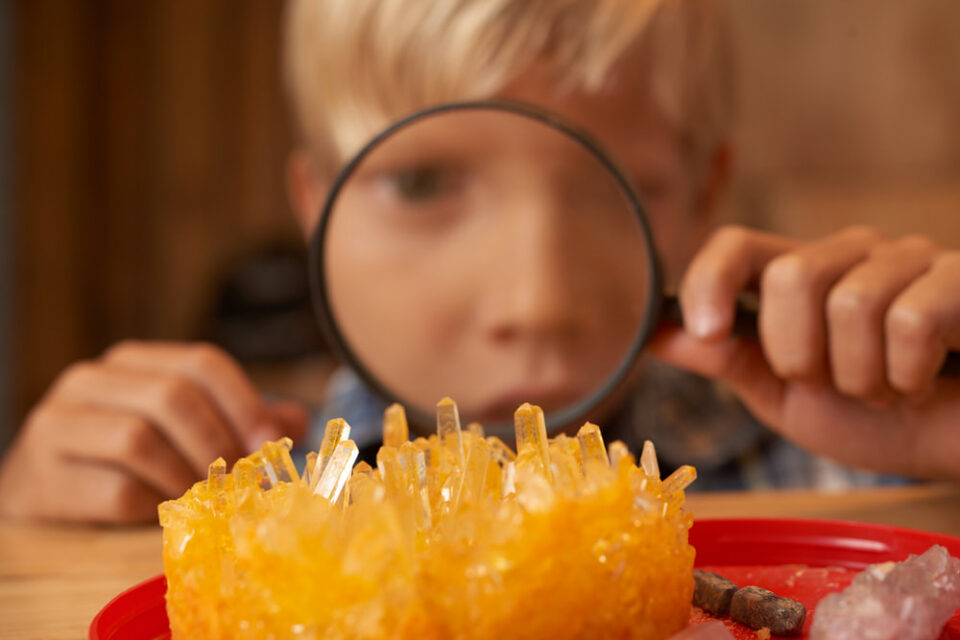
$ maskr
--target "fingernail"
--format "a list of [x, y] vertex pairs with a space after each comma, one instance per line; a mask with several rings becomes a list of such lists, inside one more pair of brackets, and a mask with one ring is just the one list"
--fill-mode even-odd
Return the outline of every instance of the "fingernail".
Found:
[[722, 331], [724, 320], [723, 316], [714, 308], [705, 306], [697, 309], [687, 316], [686, 326], [686, 330], [696, 337], [704, 339], [716, 336]]

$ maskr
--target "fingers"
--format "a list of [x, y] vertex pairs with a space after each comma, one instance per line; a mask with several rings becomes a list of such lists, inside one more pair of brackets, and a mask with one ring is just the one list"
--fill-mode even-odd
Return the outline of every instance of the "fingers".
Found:
[[80, 363], [70, 367], [55, 384], [48, 401], [97, 407], [131, 414], [142, 418], [159, 428], [166, 438], [199, 476], [205, 476], [209, 462], [220, 456], [230, 459], [240, 458], [242, 451], [234, 433], [205, 393], [196, 385], [184, 378], [142, 371], [133, 371], [106, 364]]
[[833, 286], [847, 271], [867, 257], [871, 250], [883, 239], [879, 233], [868, 228], [854, 227], [833, 235], [819, 242], [803, 246], [770, 262], [762, 275], [760, 301], [759, 330], [765, 355], [772, 368], [780, 378], [814, 380], [828, 377], [827, 338], [827, 324], [824, 310], [828, 293]]
[[692, 262], [682, 284], [680, 295], [688, 333], [706, 340], [721, 340], [729, 334], [733, 325], [738, 295], [755, 283], [759, 283], [761, 292], [758, 327], [765, 356], [774, 372], [783, 379], [823, 379], [828, 375], [827, 340], [827, 323], [824, 311], [827, 296], [834, 284], [850, 269], [863, 260], [883, 238], [878, 232], [862, 227], [850, 228], [817, 243], [802, 245], [768, 234], [737, 227], [726, 227], [716, 232]]
[[125, 522], [155, 519], [158, 501], [181, 495], [195, 481], [206, 476], [209, 462], [221, 456], [231, 461], [243, 455], [246, 444], [256, 448], [265, 440], [287, 435], [298, 439], [305, 432], [307, 419], [302, 409], [291, 403], [264, 404], [235, 361], [213, 347], [176, 344], [150, 344], [129, 342], [110, 350], [102, 360], [77, 363], [63, 372], [31, 415], [0, 468], [0, 513], [22, 517]]
[[127, 341], [119, 344], [109, 350], [104, 357], [105, 362], [133, 370], [160, 373], [181, 377], [192, 382], [206, 393], [248, 451], [254, 449], [264, 440], [281, 436], [279, 425], [264, 421], [263, 404], [259, 395], [239, 365], [223, 351], [209, 344], [180, 344]]
[[53, 520], [129, 524], [157, 520], [157, 506], [162, 499], [160, 495], [136, 478], [109, 466], [88, 464], [81, 462], [64, 461], [47, 482], [55, 485], [43, 494], [40, 518]]
[[728, 226], [720, 229], [712, 235], [690, 264], [683, 279], [679, 294], [687, 332], [701, 339], [718, 340], [728, 336], [733, 325], [737, 298], [741, 292], [758, 282], [761, 273], [771, 260], [795, 247], [796, 242], [770, 234], [736, 226]]
[[56, 451], [58, 455], [69, 460], [112, 466], [140, 480], [164, 498], [180, 497], [199, 477], [190, 467], [161, 432], [147, 420], [134, 414], [86, 406], [60, 404], [41, 407], [34, 415], [38, 437]]
[[929, 269], [939, 250], [933, 242], [919, 237], [908, 237], [896, 242], [877, 245], [870, 253], [868, 259], [854, 267], [839, 280], [829, 293], [826, 303], [830, 367], [834, 384], [839, 391], [848, 396], [889, 401], [895, 396], [888, 383], [888, 375], [885, 322], [891, 303], [916, 279]]
[[887, 370], [888, 382], [897, 390], [908, 395], [925, 396], [932, 387], [948, 350], [960, 350], [960, 252], [941, 253], [926, 273], [915, 281], [895, 299], [885, 315]]
[[764, 355], [772, 371], [781, 379], [831, 384], [843, 395], [887, 403], [899, 394], [922, 395], [930, 389], [948, 350], [960, 348], [960, 304], [959, 253], [946, 253], [930, 240], [915, 236], [888, 242], [878, 231], [854, 226], [820, 241], [802, 245], [743, 228], [729, 227], [715, 233], [690, 265], [680, 292], [687, 333], [707, 342], [723, 342], [732, 329], [737, 296], [756, 282], [760, 284], [759, 336]]
[[120, 524], [156, 521], [157, 507], [163, 497], [142, 481], [119, 468], [62, 457], [42, 439], [31, 418], [12, 447], [0, 470], [0, 516], [18, 519], [111, 523]]

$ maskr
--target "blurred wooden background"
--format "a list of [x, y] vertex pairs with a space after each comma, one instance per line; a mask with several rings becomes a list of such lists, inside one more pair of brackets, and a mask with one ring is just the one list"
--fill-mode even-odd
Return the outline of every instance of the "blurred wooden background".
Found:
[[208, 313], [213, 284], [234, 257], [247, 247], [273, 239], [300, 240], [288, 213], [281, 175], [290, 140], [278, 73], [280, 3], [270, 1], [104, 0], [89, 2], [27, 0], [16, 3], [17, 34], [15, 92], [19, 117], [16, 139], [18, 289], [16, 304], [16, 414], [32, 404], [66, 362], [95, 355], [121, 337], [180, 339], [195, 337], [202, 316]]
[[852, 222], [868, 222], [894, 234], [924, 231], [954, 246], [960, 246], [960, 42], [960, 4], [952, 0], [846, 0], [789, 0], [782, 2], [730, 0], [737, 54], [739, 129], [739, 164], [735, 206], [737, 215], [750, 222], [801, 237], [815, 238]]
[[[62, 367], [78, 358], [93, 357], [121, 337], [184, 339], [197, 337], [219, 277], [237, 257], [268, 242], [299, 242], [285, 199], [281, 172], [290, 137], [278, 72], [279, 24], [282, 4], [271, 0], [89, 0], [14, 0], [14, 188], [15, 294], [9, 304], [14, 313], [12, 423], [17, 423]], [[950, 0], [851, 0], [840, 4], [830, 0], [734, 0], [732, 7], [739, 76], [738, 173], [729, 208], [734, 218], [804, 237], [815, 237], [854, 222], [872, 222], [891, 232], [923, 231], [960, 247], [960, 72], [960, 4]]]

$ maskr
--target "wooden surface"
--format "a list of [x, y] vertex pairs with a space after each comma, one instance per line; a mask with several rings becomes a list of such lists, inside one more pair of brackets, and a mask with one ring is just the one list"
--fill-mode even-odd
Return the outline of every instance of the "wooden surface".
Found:
[[[132, 529], [74, 528], [27, 525], [0, 522], [0, 639], [51, 640], [84, 638], [93, 617], [113, 596], [143, 580], [161, 572], [160, 533], [156, 527]], [[897, 525], [960, 536], [960, 486], [931, 485], [922, 487], [875, 489], [839, 494], [825, 494], [806, 491], [702, 494], [690, 496], [689, 502], [697, 518], [734, 517], [790, 517], [844, 519]]]

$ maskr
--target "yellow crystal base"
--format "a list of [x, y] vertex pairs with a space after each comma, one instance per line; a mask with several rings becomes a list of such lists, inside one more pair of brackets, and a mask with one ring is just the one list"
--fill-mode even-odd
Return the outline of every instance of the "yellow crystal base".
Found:
[[[445, 421], [439, 436], [382, 448], [376, 470], [361, 463], [354, 468], [348, 425], [332, 425], [335, 441], [317, 455], [305, 478], [290, 477], [288, 442], [270, 443], [226, 473], [222, 460], [211, 465], [211, 475], [179, 499], [161, 504], [168, 611], [173, 639], [368, 638], [628, 638], [661, 640], [685, 627], [689, 616], [694, 552], [687, 542], [691, 516], [683, 510], [683, 490], [696, 475], [688, 466], [663, 481], [643, 470], [618, 442], [610, 445], [611, 465], [596, 426], [586, 425], [577, 438], [548, 439], [534, 430], [521, 435], [524, 420], [543, 421], [538, 409], [524, 405], [518, 412], [519, 456], [475, 425], [452, 435]], [[386, 432], [397, 434], [392, 417]]]

